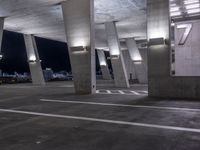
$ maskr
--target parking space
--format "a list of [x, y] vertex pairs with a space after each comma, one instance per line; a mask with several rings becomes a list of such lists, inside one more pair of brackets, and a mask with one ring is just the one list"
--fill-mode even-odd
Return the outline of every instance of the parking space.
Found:
[[[147, 89], [145, 86], [137, 87], [133, 87], [129, 90], [125, 89], [121, 89], [98, 87], [99, 92], [95, 95], [89, 95], [77, 96], [73, 94], [73, 88], [62, 82], [61, 83], [51, 84], [44, 87], [36, 87], [29, 85], [23, 85], [25, 88], [18, 88], [19, 84], [10, 88], [5, 88], [5, 86], [0, 86], [1, 95], [0, 96], [0, 147], [4, 150], [35, 150], [39, 149], [46, 150], [126, 150], [132, 149], [137, 150], [189, 150], [198, 150], [200, 146], [200, 105], [198, 101], [170, 100], [153, 99], [147, 97]], [[140, 94], [135, 94], [135, 92]]]

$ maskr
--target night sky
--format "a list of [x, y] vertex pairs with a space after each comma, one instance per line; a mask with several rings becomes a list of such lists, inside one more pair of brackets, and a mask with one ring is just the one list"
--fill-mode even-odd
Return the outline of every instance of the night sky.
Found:
[[[12, 32], [8, 31], [4, 31], [3, 39], [2, 44], [2, 52], [4, 56], [2, 60], [0, 62], [0, 69], [4, 71], [3, 72], [12, 74], [16, 72], [20, 73], [29, 72], [29, 66], [28, 66], [26, 53], [24, 39], [22, 34]], [[70, 64], [68, 51], [66, 43], [59, 42], [41, 38], [36, 37], [36, 41], [39, 53], [40, 58], [42, 61], [42, 67], [43, 69], [47, 68], [51, 68], [55, 72], [63, 71], [64, 70], [70, 72], [71, 70], [71, 66]], [[100, 60], [96, 59], [96, 66], [98, 72], [100, 69], [99, 61]], [[109, 57], [109, 53], [105, 53], [107, 54], [105, 55]], [[97, 56], [97, 52], [96, 54], [96, 58]], [[108, 63], [110, 63], [109, 60]]]

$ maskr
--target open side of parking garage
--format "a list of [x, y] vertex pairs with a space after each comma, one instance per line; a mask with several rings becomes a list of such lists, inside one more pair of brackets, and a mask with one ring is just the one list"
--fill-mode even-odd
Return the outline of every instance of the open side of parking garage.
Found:
[[[199, 17], [200, 9], [199, 0], [193, 2], [186, 0], [182, 1], [178, 0], [114, 0], [72, 0], [62, 1], [58, 0], [12, 1], [0, 1], [0, 49], [4, 29], [24, 34], [27, 57], [33, 84], [0, 85], [0, 149], [5, 150], [32, 150], [43, 149], [62, 150], [66, 149], [73, 150], [126, 150], [130, 149], [143, 150], [199, 150], [200, 144], [200, 105], [199, 101], [200, 95], [199, 60], [199, 38], [196, 34], [199, 30]], [[35, 36], [66, 42], [72, 69], [73, 81], [45, 83]], [[102, 81], [96, 80], [95, 48], [96, 49], [102, 71]], [[112, 74], [108, 67], [108, 58], [112, 66]], [[109, 51], [110, 57], [106, 57], [104, 51]], [[136, 79], [138, 84], [132, 84]]]

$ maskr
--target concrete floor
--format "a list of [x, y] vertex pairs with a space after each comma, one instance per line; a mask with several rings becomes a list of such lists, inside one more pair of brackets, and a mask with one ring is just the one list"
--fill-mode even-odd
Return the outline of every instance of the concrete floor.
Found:
[[112, 88], [111, 86], [108, 88], [101, 86], [97, 87], [101, 89], [99, 94], [88, 96], [74, 96], [73, 89], [70, 83], [62, 82], [48, 84], [46, 87], [32, 86], [28, 84], [14, 85], [4, 85], [0, 86], [0, 149], [3, 150], [200, 150], [200, 104], [198, 101], [170, 100], [164, 100], [148, 98], [144, 91], [148, 91], [146, 86], [133, 86], [130, 90]]

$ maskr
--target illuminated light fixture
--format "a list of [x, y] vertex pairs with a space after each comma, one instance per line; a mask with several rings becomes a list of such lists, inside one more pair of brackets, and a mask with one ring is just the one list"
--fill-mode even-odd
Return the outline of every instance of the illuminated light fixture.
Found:
[[173, 7], [178, 6], [174, 3], [169, 5], [171, 6], [169, 7]]
[[170, 15], [171, 17], [180, 16], [181, 16], [182, 13], [179, 11], [173, 11], [175, 12], [171, 12]]
[[181, 9], [179, 7], [175, 6], [176, 7], [171, 7], [170, 9], [170, 13], [171, 12], [179, 11]]
[[114, 60], [115, 60], [119, 59], [119, 55], [111, 55], [111, 59]]
[[87, 47], [81, 46], [77, 46], [79, 47], [70, 47], [72, 54], [80, 54], [87, 53], [88, 52]]
[[194, 4], [188, 5], [185, 6], [187, 10], [190, 9], [199, 8], [200, 6], [200, 4], [198, 3]]
[[185, 0], [184, 3], [186, 6], [188, 4], [199, 3], [199, 0]]
[[36, 63], [36, 59], [37, 60], [35, 55], [31, 55], [29, 58], [29, 63]]
[[187, 10], [187, 13], [190, 14], [199, 13], [200, 12], [200, 8], [196, 8], [198, 9], [193, 9]]
[[149, 42], [149, 46], [161, 45], [165, 45], [165, 39], [163, 38], [152, 38], [154, 39], [150, 39]]
[[142, 64], [142, 60], [137, 60], [139, 61], [133, 61], [135, 65], [137, 65]]
[[100, 66], [107, 66], [106, 62], [102, 62], [104, 61], [100, 62]]
[[0, 54], [0, 60], [4, 59], [3, 58], [3, 54]]

